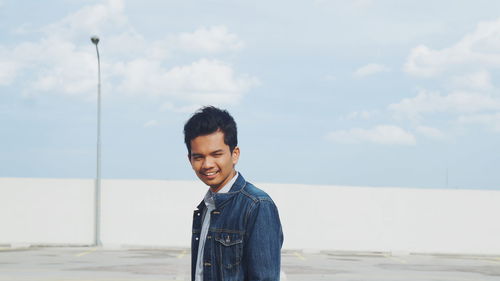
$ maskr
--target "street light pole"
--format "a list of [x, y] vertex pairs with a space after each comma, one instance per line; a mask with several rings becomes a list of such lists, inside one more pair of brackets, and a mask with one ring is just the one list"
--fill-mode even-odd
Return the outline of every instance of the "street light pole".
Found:
[[100, 60], [99, 51], [98, 49], [99, 37], [95, 36], [91, 36], [91, 42], [95, 45], [97, 54], [98, 72], [97, 99], [97, 162], [96, 169], [95, 192], [95, 240], [94, 242], [95, 246], [103, 246], [100, 238], [100, 231], [101, 203], [101, 142], [100, 138], [101, 126], [101, 81]]

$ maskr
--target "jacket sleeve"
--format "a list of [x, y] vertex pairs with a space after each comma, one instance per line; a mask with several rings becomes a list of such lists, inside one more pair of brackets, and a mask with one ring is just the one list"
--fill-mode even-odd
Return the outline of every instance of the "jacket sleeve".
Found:
[[247, 221], [246, 240], [243, 253], [243, 259], [245, 271], [245, 280], [252, 281], [279, 281], [280, 276], [281, 256], [281, 249], [283, 241], [283, 236], [282, 229], [277, 208], [271, 199], [260, 199], [253, 204], [247, 215]]

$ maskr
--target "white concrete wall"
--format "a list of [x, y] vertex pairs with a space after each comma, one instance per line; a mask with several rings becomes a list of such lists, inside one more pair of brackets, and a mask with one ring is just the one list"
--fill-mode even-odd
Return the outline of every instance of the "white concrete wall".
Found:
[[201, 182], [181, 181], [137, 180], [105, 180], [103, 184], [102, 203], [102, 241], [104, 245], [142, 245], [161, 246], [190, 247], [191, 233], [191, 223], [193, 211], [205, 194], [206, 188]]
[[[500, 191], [410, 189], [406, 188], [381, 188], [271, 184], [256, 184], [272, 196], [279, 208], [285, 235], [285, 249], [385, 251], [488, 254], [500, 254]], [[105, 246], [128, 245], [189, 247], [192, 212], [205, 193], [206, 187], [195, 181], [103, 180], [102, 185], [102, 241]], [[93, 180], [31, 179], [0, 179], [0, 244], [22, 243], [39, 244], [92, 244], [94, 228]]]
[[282, 221], [287, 240], [286, 247], [295, 248], [375, 251], [404, 252], [448, 253], [500, 254], [500, 191], [470, 190], [437, 190], [423, 189], [322, 186], [263, 184], [263, 188], [267, 189], [279, 206], [282, 216]]
[[85, 245], [92, 244], [94, 240], [94, 190], [90, 187], [94, 184], [93, 180], [58, 179], [42, 179], [0, 178], [0, 244], [21, 244], [25, 243], [38, 244], [72, 244]]

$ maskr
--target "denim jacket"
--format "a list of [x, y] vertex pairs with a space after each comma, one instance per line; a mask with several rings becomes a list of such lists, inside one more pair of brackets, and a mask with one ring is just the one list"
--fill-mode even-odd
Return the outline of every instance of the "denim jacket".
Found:
[[[206, 239], [203, 257], [203, 281], [252, 281], [257, 280], [278, 281], [280, 273], [280, 253], [283, 240], [283, 234], [277, 208], [271, 198], [267, 194], [250, 183], [246, 182], [242, 175], [240, 174], [228, 193], [215, 194], [214, 198], [216, 209], [211, 212], [210, 225]], [[204, 211], [206, 207], [203, 201], [194, 212], [191, 247], [192, 260], [191, 269], [192, 280], [194, 281], [197, 261], [197, 256]]]

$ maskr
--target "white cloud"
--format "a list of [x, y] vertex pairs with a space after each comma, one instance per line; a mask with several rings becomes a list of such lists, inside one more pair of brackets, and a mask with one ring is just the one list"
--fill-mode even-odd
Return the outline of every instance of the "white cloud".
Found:
[[436, 128], [425, 126], [424, 126], [421, 125], [416, 127], [416, 131], [421, 134], [429, 138], [437, 140], [441, 140], [445, 138], [445, 134], [440, 130]]
[[189, 105], [185, 106], [177, 106], [170, 102], [169, 102], [162, 104], [161, 109], [161, 110], [166, 111], [170, 111], [182, 113], [190, 113], [194, 112], [198, 109], [202, 107], [202, 105], [196, 104]]
[[1, 55], [2, 54], [2, 50], [0, 49], [0, 86], [4, 85], [8, 85], [11, 84], [14, 80], [18, 72], [22, 67], [21, 63], [20, 63], [14, 59], [10, 58], [7, 56]]
[[427, 113], [445, 112], [450, 113], [469, 113], [478, 112], [486, 110], [495, 110], [500, 109], [500, 99], [490, 95], [471, 92], [453, 92], [447, 95], [442, 95], [438, 92], [433, 92], [421, 91], [418, 95], [412, 98], [406, 98], [398, 103], [390, 104], [388, 108], [398, 116], [402, 116], [412, 118], [420, 118], [422, 114]]
[[493, 88], [491, 80], [491, 76], [489, 72], [484, 70], [464, 75], [456, 76], [451, 78], [451, 83], [453, 87], [458, 88], [463, 88], [473, 90], [489, 90]]
[[410, 133], [399, 127], [391, 125], [380, 125], [369, 129], [354, 128], [349, 130], [341, 130], [332, 132], [327, 135], [327, 139], [335, 142], [344, 143], [361, 143], [366, 142], [380, 144], [407, 145], [416, 145], [416, 138]]
[[498, 113], [486, 114], [482, 114], [466, 115], [460, 116], [457, 121], [463, 124], [476, 124], [480, 125], [485, 126], [493, 130], [493, 131], [500, 132], [500, 112], [496, 112]]
[[[482, 124], [493, 129], [498, 128], [496, 116], [490, 113], [500, 110], [500, 100], [493, 81], [492, 75], [500, 66], [500, 18], [494, 21], [480, 22], [473, 31], [465, 35], [455, 43], [450, 46], [440, 49], [433, 49], [425, 45], [418, 46], [411, 51], [403, 69], [408, 73], [416, 76], [441, 79], [447, 92], [443, 93], [439, 91], [421, 91], [415, 96], [389, 105], [388, 109], [393, 112], [395, 117], [406, 117], [416, 121], [420, 121], [429, 114], [441, 113], [440, 117], [446, 118], [462, 124]], [[416, 126], [417, 132], [432, 138], [442, 138], [442, 132], [422, 126]]]
[[386, 72], [390, 71], [390, 68], [384, 65], [372, 63], [361, 67], [357, 69], [354, 73], [355, 76], [360, 77], [364, 77], [384, 72]]
[[124, 13], [124, 0], [108, 0], [103, 3], [84, 7], [74, 13], [70, 14], [59, 21], [43, 27], [41, 30], [49, 36], [55, 36], [53, 35], [68, 37], [75, 36], [80, 34], [95, 35], [100, 34], [105, 30], [114, 27], [124, 27], [127, 22], [127, 18]]
[[[170, 55], [170, 51], [161, 41], [153, 41], [149, 42], [140, 34], [130, 29], [119, 33], [103, 37], [99, 44], [100, 50], [103, 54], [103, 58], [110, 59], [113, 61], [126, 61], [128, 60], [146, 57], [161, 60], [168, 58]], [[161, 48], [161, 51], [157, 50]]]
[[87, 51], [78, 48], [71, 42], [52, 37], [44, 39], [37, 42], [24, 42], [14, 47], [8, 51], [4, 51], [5, 48], [0, 47], [0, 85], [9, 85], [15, 82], [16, 78], [24, 73], [27, 77], [23, 82], [24, 91], [31, 95], [38, 92], [60, 92], [69, 95], [85, 96], [86, 92], [95, 88], [96, 80], [96, 57]]
[[216, 53], [240, 49], [244, 45], [242, 40], [240, 40], [236, 34], [228, 32], [227, 27], [223, 26], [212, 26], [210, 27], [201, 27], [190, 33], [181, 33], [175, 38], [173, 43], [183, 50], [199, 52]]
[[[0, 85], [8, 85], [16, 82], [16, 78], [22, 75], [25, 84], [23, 92], [28, 95], [51, 94], [55, 93], [87, 100], [95, 99], [95, 93], [97, 73], [97, 60], [94, 47], [89, 40], [91, 35], [105, 32], [107, 36], [101, 36], [100, 49], [103, 84], [108, 95], [114, 93], [134, 95], [144, 95], [162, 99], [166, 97], [173, 98], [189, 107], [194, 104], [225, 104], [238, 103], [246, 92], [258, 84], [258, 79], [248, 75], [237, 73], [232, 65], [224, 61], [207, 58], [197, 59], [183, 65], [168, 65], [168, 60], [174, 51], [202, 52], [206, 54], [225, 52], [239, 49], [244, 45], [236, 34], [230, 33], [225, 26], [201, 27], [193, 32], [188, 32], [177, 34], [166, 34], [163, 39], [148, 41], [130, 25], [124, 12], [124, 4], [122, 0], [108, 0], [103, 3], [84, 7], [58, 21], [31, 32], [42, 37], [38, 40], [19, 43], [12, 46], [0, 46]], [[80, 37], [89, 38], [85, 45], [76, 45]]]
[[19, 72], [23, 67], [23, 63], [15, 58], [17, 57], [12, 54], [13, 52], [6, 50], [8, 49], [0, 45], [0, 85], [10, 85], [15, 79], [19, 73]]
[[31, 87], [34, 92], [42, 91], [43, 92], [60, 91], [67, 95], [74, 96], [81, 96], [87, 99], [89, 91], [94, 95], [97, 81], [97, 69], [96, 56], [82, 50], [78, 50], [73, 44], [66, 42], [50, 42], [45, 45], [41, 45], [42, 49], [38, 50], [44, 58], [40, 58], [39, 60], [33, 59], [32, 64], [40, 70], [31, 84]]
[[254, 86], [258, 84], [258, 79], [244, 75], [240, 76], [236, 76], [231, 66], [223, 62], [216, 60], [211, 60], [203, 59], [186, 66], [176, 67], [165, 73], [164, 77], [166, 86], [173, 91], [184, 96], [189, 100], [194, 102], [209, 103], [237, 103], [244, 93]]
[[189, 65], [174, 67], [168, 70], [164, 69], [157, 61], [141, 59], [133, 61], [119, 66], [117, 71], [123, 79], [118, 89], [122, 91], [137, 95], [166, 96], [173, 97], [195, 103], [222, 104], [234, 104], [238, 103], [244, 94], [252, 87], [258, 84], [258, 79], [245, 75], [236, 75], [232, 67], [228, 64], [221, 61], [215, 60], [202, 59]]
[[440, 50], [434, 50], [424, 45], [418, 46], [411, 50], [410, 54], [404, 67], [405, 71], [413, 75], [425, 77], [432, 77], [451, 70], [455, 71], [459, 68], [464, 68], [469, 70], [473, 68], [487, 69], [500, 67], [500, 19], [495, 21], [485, 22], [480, 22], [472, 33], [466, 35], [454, 45]]
[[151, 120], [147, 121], [143, 126], [146, 128], [149, 128], [158, 126], [159, 122], [156, 120]]
[[[90, 35], [95, 31], [100, 31], [99, 27], [115, 24], [123, 25], [126, 21], [123, 11], [123, 0], [109, 0], [102, 4], [87, 6], [57, 22], [42, 27], [38, 29], [24, 32], [33, 32], [43, 37], [37, 41], [22, 42], [12, 46], [0, 46], [0, 62], [2, 66], [0, 70], [0, 84], [7, 85], [14, 83], [21, 74], [26, 76], [23, 93], [30, 95], [36, 95], [42, 92], [54, 92], [72, 96], [77, 96], [88, 99], [94, 96], [97, 70], [95, 53], [90, 42]], [[88, 44], [84, 47], [75, 45], [74, 38], [82, 36], [89, 37]]]

